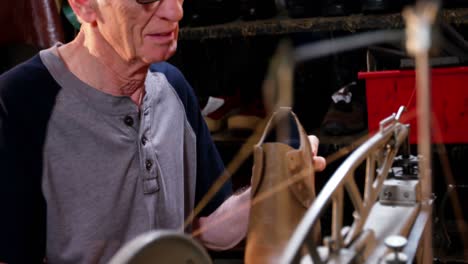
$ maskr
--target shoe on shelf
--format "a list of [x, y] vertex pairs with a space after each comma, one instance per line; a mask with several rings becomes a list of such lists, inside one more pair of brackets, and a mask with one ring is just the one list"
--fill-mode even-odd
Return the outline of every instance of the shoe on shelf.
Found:
[[327, 113], [326, 114], [322, 123], [321, 128], [326, 134], [333, 136], [349, 135], [361, 131], [365, 129], [365, 114], [363, 105], [352, 99], [352, 94], [349, 90], [349, 84], [332, 95], [332, 102]]
[[202, 109], [202, 114], [210, 132], [214, 133], [219, 131], [225, 127], [227, 123], [227, 119], [232, 115], [237, 114], [240, 110], [240, 97], [237, 95], [233, 96], [208, 97], [206, 105]]
[[218, 97], [209, 96], [203, 104], [202, 110], [201, 112], [203, 116], [207, 116], [211, 114], [216, 111], [224, 105], [225, 101], [225, 99]]
[[239, 112], [230, 116], [227, 121], [227, 126], [228, 130], [233, 131], [244, 131], [251, 132], [255, 130], [257, 125], [259, 124], [266, 115], [263, 105], [259, 99], [258, 99], [244, 106], [242, 106]]

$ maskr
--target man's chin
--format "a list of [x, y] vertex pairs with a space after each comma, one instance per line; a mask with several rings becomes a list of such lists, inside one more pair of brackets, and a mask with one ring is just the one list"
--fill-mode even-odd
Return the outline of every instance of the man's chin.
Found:
[[169, 47], [166, 52], [165, 57], [164, 61], [165, 60], [167, 60], [174, 55], [177, 49], [177, 41], [174, 41]]
[[168, 60], [170, 58], [175, 54], [176, 50], [172, 50], [172, 51], [166, 53], [165, 58], [164, 56], [164, 61]]
[[174, 44], [165, 48], [158, 48], [151, 50], [146, 53], [147, 55], [145, 60], [148, 64], [155, 63], [168, 60], [170, 58], [174, 55], [177, 49], [177, 43]]

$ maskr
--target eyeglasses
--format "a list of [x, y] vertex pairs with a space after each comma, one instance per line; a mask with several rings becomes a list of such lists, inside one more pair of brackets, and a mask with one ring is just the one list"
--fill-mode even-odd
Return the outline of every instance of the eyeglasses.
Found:
[[160, 1], [158, 0], [136, 0], [137, 3], [142, 4], [148, 4], [153, 3], [157, 1]]

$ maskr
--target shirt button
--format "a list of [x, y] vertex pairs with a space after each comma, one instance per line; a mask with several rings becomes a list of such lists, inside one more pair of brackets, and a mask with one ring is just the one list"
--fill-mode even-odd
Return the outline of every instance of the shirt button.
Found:
[[146, 160], [145, 165], [146, 168], [149, 172], [151, 170], [153, 163], [151, 160]]
[[146, 144], [148, 140], [144, 135], [141, 140], [142, 145], [146, 145]]
[[134, 121], [132, 117], [130, 116], [125, 116], [124, 121], [124, 123], [128, 126], [132, 126], [134, 123]]

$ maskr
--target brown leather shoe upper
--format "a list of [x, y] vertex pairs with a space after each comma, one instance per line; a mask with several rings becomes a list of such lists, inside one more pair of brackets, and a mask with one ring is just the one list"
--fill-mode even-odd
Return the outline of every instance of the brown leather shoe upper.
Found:
[[[280, 108], [272, 117], [268, 123], [260, 141], [254, 148], [254, 160], [252, 186], [252, 206], [250, 215], [245, 258], [245, 263], [273, 263], [278, 262], [281, 255], [294, 230], [308, 208], [315, 198], [315, 186], [314, 169], [312, 165], [312, 153], [310, 143], [307, 135], [296, 116], [289, 108]], [[291, 141], [291, 130], [296, 130], [299, 140], [299, 146], [295, 148]], [[272, 132], [276, 132], [276, 141], [268, 142], [267, 137]], [[316, 230], [315, 234], [318, 239], [320, 230]]]

